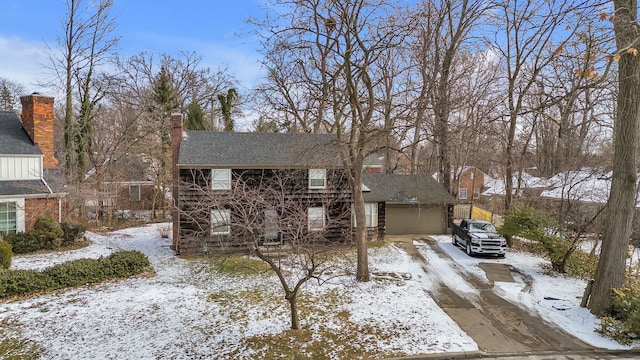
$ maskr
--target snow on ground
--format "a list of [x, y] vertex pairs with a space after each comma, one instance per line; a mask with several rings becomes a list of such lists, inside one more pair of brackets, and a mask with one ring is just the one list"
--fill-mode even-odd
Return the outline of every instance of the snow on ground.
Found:
[[[438, 244], [454, 261], [448, 265], [460, 267], [469, 273], [479, 277], [488, 282], [486, 275], [478, 264], [482, 262], [492, 262], [510, 265], [516, 272], [512, 271], [516, 283], [504, 282], [496, 282], [494, 286], [496, 292], [512, 302], [538, 315], [548, 322], [554, 324], [592, 346], [610, 349], [630, 349], [610, 339], [601, 336], [594, 330], [599, 327], [600, 321], [585, 308], [580, 307], [583, 293], [586, 286], [586, 280], [559, 276], [551, 276], [546, 274], [543, 265], [548, 264], [547, 259], [525, 252], [509, 251], [504, 258], [492, 258], [470, 257], [460, 248], [453, 245], [450, 236], [431, 236]], [[437, 256], [428, 246], [419, 246], [420, 252], [430, 258]]]
[[[107, 283], [10, 302], [0, 302], [0, 322], [9, 325], [5, 331], [18, 331], [15, 335], [30, 339], [42, 347], [45, 359], [110, 358], [129, 359], [166, 358], [171, 359], [214, 358], [256, 358], [256, 349], [246, 344], [249, 337], [283, 333], [289, 329], [289, 314], [276, 278], [265, 275], [239, 277], [216, 273], [204, 260], [177, 258], [170, 249], [170, 240], [158, 236], [163, 223], [144, 227], [121, 230], [105, 235], [86, 233], [93, 244], [85, 248], [62, 253], [16, 256], [11, 267], [17, 269], [39, 269], [72, 259], [105, 256], [119, 249], [142, 251], [148, 256], [156, 272], [155, 276]], [[360, 327], [372, 327], [380, 336], [363, 339], [363, 346], [374, 347], [382, 354], [414, 354], [472, 351], [477, 350], [477, 345], [436, 305], [427, 292], [433, 285], [432, 276], [426, 274], [421, 264], [396, 247], [392, 245], [370, 250], [370, 268], [376, 275], [390, 274], [392, 279], [356, 283], [351, 275], [321, 286], [309, 281], [301, 293], [313, 299], [323, 299], [323, 294], [337, 293], [339, 302], [313, 304], [321, 310], [331, 314], [342, 311], [348, 313], [348, 321]], [[340, 329], [341, 324], [334, 320], [324, 321], [321, 315], [307, 314], [301, 316], [302, 325], [314, 331], [320, 327]], [[255, 289], [259, 299], [274, 298], [273, 304], [266, 310], [263, 301], [245, 303], [235, 296], [246, 289]], [[218, 301], [211, 301], [212, 294], [216, 294]]]

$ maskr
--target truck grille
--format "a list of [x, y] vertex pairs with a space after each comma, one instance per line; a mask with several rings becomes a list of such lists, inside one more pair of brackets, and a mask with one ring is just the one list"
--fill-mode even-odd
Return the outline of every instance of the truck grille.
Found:
[[482, 246], [499, 247], [503, 244], [502, 243], [500, 240], [483, 240], [482, 242]]

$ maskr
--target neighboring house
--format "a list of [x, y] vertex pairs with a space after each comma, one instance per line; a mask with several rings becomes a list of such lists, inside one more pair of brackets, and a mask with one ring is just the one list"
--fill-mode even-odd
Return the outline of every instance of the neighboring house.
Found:
[[[512, 180], [512, 192], [514, 195], [519, 194], [530, 196], [539, 196], [541, 192], [547, 188], [548, 186], [545, 179], [532, 175], [527, 172], [522, 172], [519, 182], [518, 180], [518, 175], [514, 173]], [[492, 179], [486, 182], [486, 188], [481, 195], [489, 198], [496, 197], [503, 197], [506, 193], [506, 187], [504, 178], [495, 178], [497, 179]]]
[[480, 198], [480, 194], [485, 188], [485, 182], [491, 179], [478, 168], [471, 166], [465, 166], [460, 171], [458, 178], [457, 198], [460, 202], [469, 203]]
[[13, 112], [0, 111], [0, 236], [4, 234], [31, 231], [36, 218], [48, 213], [53, 215], [62, 222], [62, 205], [65, 194], [62, 187], [62, 174], [57, 170], [58, 162], [54, 155], [54, 98], [34, 94], [21, 97], [22, 107], [22, 120]]
[[132, 156], [127, 154], [117, 159], [109, 159], [104, 165], [101, 177], [102, 181], [95, 182], [92, 177], [96, 176], [94, 168], [84, 178], [88, 181], [94, 181], [95, 186], [93, 193], [87, 194], [86, 208], [92, 213], [106, 217], [117, 216], [137, 218], [142, 217], [147, 217], [154, 204], [156, 209], [166, 208], [167, 201], [162, 190], [157, 191], [151, 175], [151, 161], [146, 161], [143, 156]]
[[430, 176], [422, 175], [382, 174], [367, 174], [363, 180], [365, 190], [363, 194], [367, 213], [367, 225], [370, 229], [369, 234], [372, 238], [382, 239], [385, 234], [391, 235], [412, 234], [441, 234], [447, 232], [448, 225], [447, 208], [457, 202], [447, 191]]
[[[331, 134], [234, 133], [230, 132], [182, 131], [182, 116], [176, 113], [172, 117], [172, 135], [174, 162], [174, 177], [173, 248], [180, 254], [233, 251], [246, 246], [234, 236], [233, 217], [238, 211], [231, 199], [240, 191], [233, 184], [262, 180], [288, 173], [292, 180], [284, 196], [301, 201], [307, 209], [301, 213], [308, 223], [307, 232], [324, 228], [327, 240], [340, 242], [351, 241], [353, 236], [352, 195], [339, 157], [337, 138]], [[440, 185], [428, 176], [367, 174], [363, 182], [363, 195], [365, 199], [365, 212], [370, 239], [381, 239], [387, 234], [444, 233], [447, 228], [447, 206], [456, 202]], [[275, 228], [270, 230], [265, 226], [263, 232], [253, 234], [266, 240], [272, 239], [286, 243], [288, 234]], [[263, 219], [280, 216], [282, 209], [275, 208], [269, 215], [265, 210]], [[332, 223], [329, 219], [345, 219], [338, 223]], [[210, 205], [213, 197], [219, 201]]]

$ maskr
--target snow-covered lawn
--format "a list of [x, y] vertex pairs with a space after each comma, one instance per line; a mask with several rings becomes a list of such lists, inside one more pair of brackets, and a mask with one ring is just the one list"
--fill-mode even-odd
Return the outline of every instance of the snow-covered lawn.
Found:
[[[276, 279], [270, 275], [227, 275], [218, 273], [204, 259], [178, 259], [169, 248], [170, 240], [159, 237], [160, 224], [117, 231], [106, 235], [87, 233], [93, 244], [86, 248], [62, 253], [21, 256], [14, 257], [12, 269], [39, 269], [72, 259], [104, 256], [119, 249], [142, 251], [150, 258], [157, 276], [113, 282], [10, 302], [0, 302], [0, 322], [8, 325], [4, 336], [17, 336], [34, 341], [44, 350], [43, 359], [107, 358], [129, 359], [258, 358], [270, 351], [265, 344], [275, 337], [291, 335], [288, 308]], [[314, 282], [308, 282], [301, 294], [301, 324], [312, 335], [295, 351], [307, 356], [312, 346], [321, 347], [331, 358], [354, 358], [361, 354], [377, 357], [477, 350], [477, 345], [436, 305], [427, 292], [433, 285], [432, 275], [425, 272], [423, 265], [395, 246], [390, 245], [370, 250], [371, 271], [403, 275], [389, 280], [377, 280], [362, 284], [355, 282], [353, 276], [344, 276], [321, 286]]]

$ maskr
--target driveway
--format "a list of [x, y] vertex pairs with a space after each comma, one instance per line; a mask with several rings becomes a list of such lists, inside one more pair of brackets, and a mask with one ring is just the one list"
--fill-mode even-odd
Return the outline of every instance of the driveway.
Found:
[[[485, 271], [488, 281], [461, 271], [461, 275], [478, 296], [471, 296], [467, 293], [459, 293], [442, 283], [431, 295], [441, 308], [470, 336], [476, 341], [481, 352], [475, 355], [485, 358], [489, 356], [502, 357], [511, 354], [542, 354], [548, 358], [556, 358], [552, 354], [575, 354], [577, 360], [583, 354], [593, 357], [597, 349], [568, 334], [497, 295], [493, 290], [493, 281], [514, 282], [512, 271], [518, 271], [507, 264], [488, 261], [477, 264]], [[386, 240], [396, 243], [413, 257], [423, 262], [426, 271], [430, 271], [430, 265], [417, 248], [421, 242], [426, 244], [441, 258], [447, 261], [454, 261], [440, 246], [437, 242], [427, 237], [405, 236], [388, 237]], [[602, 358], [607, 358], [607, 352], [602, 351]], [[473, 357], [473, 354], [464, 354], [465, 358]]]

